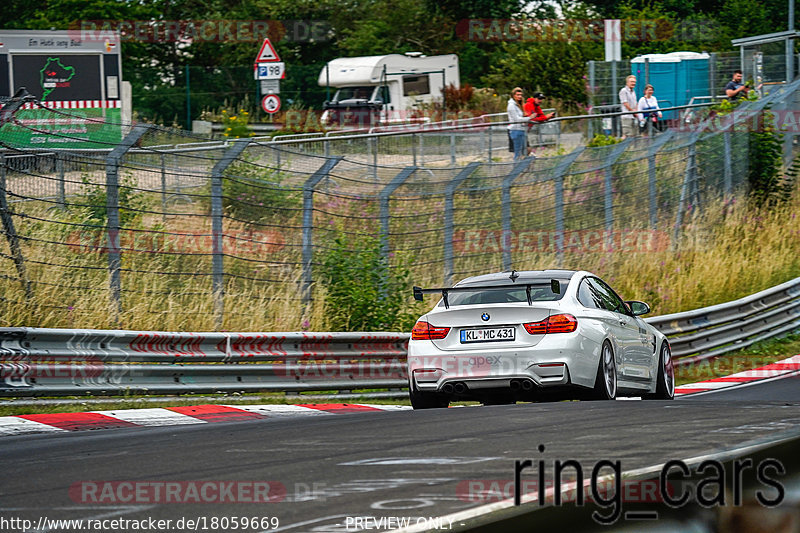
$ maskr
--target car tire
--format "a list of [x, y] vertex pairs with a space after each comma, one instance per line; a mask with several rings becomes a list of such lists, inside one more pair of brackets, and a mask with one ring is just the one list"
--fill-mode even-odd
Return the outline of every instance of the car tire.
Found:
[[593, 398], [597, 400], [615, 400], [617, 391], [617, 379], [615, 359], [613, 349], [607, 340], [602, 345], [600, 358], [595, 382]]
[[422, 409], [439, 408], [447, 408], [449, 405], [449, 399], [445, 396], [440, 395], [436, 393], [429, 393], [416, 391], [410, 388], [409, 393], [410, 402], [414, 410]]
[[671, 357], [671, 350], [666, 340], [662, 345], [659, 358], [659, 366], [656, 383], [656, 389], [655, 393], [647, 395], [646, 398], [651, 399], [670, 400], [674, 399], [675, 384], [674, 373], [674, 369]]

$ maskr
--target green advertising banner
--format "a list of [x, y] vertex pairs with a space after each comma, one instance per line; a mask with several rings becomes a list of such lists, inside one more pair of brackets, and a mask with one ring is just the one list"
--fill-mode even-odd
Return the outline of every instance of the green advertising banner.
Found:
[[84, 107], [85, 108], [53, 109], [39, 108], [18, 110], [15, 114], [15, 122], [5, 124], [0, 131], [0, 135], [5, 143], [18, 148], [58, 148], [81, 149], [112, 148], [122, 140], [120, 108]]

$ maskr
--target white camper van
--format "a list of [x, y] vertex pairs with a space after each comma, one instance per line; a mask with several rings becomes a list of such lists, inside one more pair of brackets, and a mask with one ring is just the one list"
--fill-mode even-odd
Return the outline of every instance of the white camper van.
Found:
[[460, 86], [458, 59], [454, 54], [428, 57], [417, 53], [409, 53], [405, 55], [395, 54], [346, 58], [338, 58], [327, 63], [320, 73], [318, 81], [319, 85], [335, 91], [333, 98], [325, 103], [322, 124], [352, 125], [356, 124], [361, 126], [402, 122], [417, 115], [421, 105], [442, 101], [444, 87], [448, 85]]

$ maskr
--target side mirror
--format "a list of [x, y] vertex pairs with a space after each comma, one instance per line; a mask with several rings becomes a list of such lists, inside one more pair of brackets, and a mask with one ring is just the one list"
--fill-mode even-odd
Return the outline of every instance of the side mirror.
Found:
[[640, 301], [626, 301], [625, 303], [629, 308], [634, 316], [638, 316], [650, 313], [651, 309], [647, 303]]

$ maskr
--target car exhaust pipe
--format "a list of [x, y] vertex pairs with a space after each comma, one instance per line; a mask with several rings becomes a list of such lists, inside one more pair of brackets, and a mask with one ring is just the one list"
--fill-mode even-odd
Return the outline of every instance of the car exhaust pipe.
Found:
[[454, 387], [452, 383], [445, 383], [442, 387], [441, 389], [443, 393], [448, 394], [452, 394], [454, 391]]
[[510, 387], [512, 391], [516, 391], [520, 390], [521, 386], [521, 385], [520, 381], [516, 379], [512, 379], [510, 382]]
[[453, 386], [455, 394], [464, 394], [467, 390], [467, 385], [462, 382], [458, 382]]
[[526, 379], [521, 381], [521, 387], [524, 391], [528, 392], [532, 390], [533, 390], [534, 386], [533, 382], [530, 379]]

